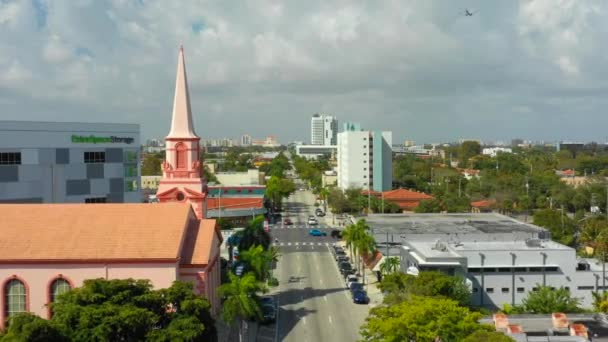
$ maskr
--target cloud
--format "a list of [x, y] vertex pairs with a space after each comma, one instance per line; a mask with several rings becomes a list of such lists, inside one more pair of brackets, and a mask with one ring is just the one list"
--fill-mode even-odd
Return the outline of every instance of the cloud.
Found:
[[[601, 114], [606, 106], [608, 63], [601, 48], [608, 37], [607, 6], [604, 1], [550, 0], [528, 0], [503, 2], [469, 1], [469, 9], [478, 11], [473, 17], [463, 17], [461, 4], [441, 1], [409, 2], [394, 0], [379, 2], [335, 1], [297, 1], [251, 0], [238, 3], [187, 1], [68, 0], [0, 1], [0, 101], [8, 119], [49, 119], [141, 123], [144, 137], [164, 137], [169, 127], [178, 46], [184, 44], [197, 132], [204, 138], [249, 134], [256, 136], [276, 135], [282, 140], [307, 140], [311, 113], [329, 112], [343, 121], [359, 121], [369, 129], [391, 129], [396, 142], [406, 138], [429, 142], [454, 140], [463, 137], [507, 140], [511, 137], [590, 140], [602, 137], [608, 120]], [[575, 114], [580, 122], [576, 125], [564, 124]]]

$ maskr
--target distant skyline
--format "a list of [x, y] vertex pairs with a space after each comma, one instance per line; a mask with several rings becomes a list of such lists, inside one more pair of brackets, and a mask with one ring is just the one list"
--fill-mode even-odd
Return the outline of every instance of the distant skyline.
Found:
[[[608, 2], [589, 0], [532, 0], [492, 2], [480, 0], [461, 2], [431, 1], [353, 2], [297, 1], [216, 2], [184, 1], [98, 1], [0, 0], [0, 120], [20, 120], [141, 123], [143, 139], [164, 137], [169, 131], [178, 47], [184, 45], [196, 132], [201, 138], [238, 137], [246, 133], [254, 137], [276, 136], [280, 142], [310, 141], [310, 117], [315, 113], [326, 113], [344, 121], [360, 122], [367, 129], [392, 130], [395, 143], [408, 139], [421, 143], [456, 141], [462, 137], [507, 142], [514, 138], [553, 141], [606, 141], [608, 122], [608, 61], [604, 52], [608, 34]], [[475, 16], [463, 16], [465, 8], [476, 11]]]

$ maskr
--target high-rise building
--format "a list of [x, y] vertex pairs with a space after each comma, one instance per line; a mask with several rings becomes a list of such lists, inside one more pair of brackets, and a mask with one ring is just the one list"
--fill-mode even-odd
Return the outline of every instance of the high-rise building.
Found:
[[311, 145], [337, 145], [338, 121], [336, 117], [330, 116], [325, 116], [318, 114], [314, 114], [311, 119]]
[[324, 134], [323, 129], [324, 125], [322, 116], [318, 114], [314, 114], [311, 119], [311, 145], [323, 145], [324, 143]]
[[388, 131], [346, 131], [338, 134], [337, 140], [338, 144], [337, 152], [338, 158], [338, 185], [342, 190], [353, 188], [371, 189], [375, 191], [384, 191], [392, 189], [392, 132]]
[[250, 135], [246, 134], [245, 134], [241, 136], [241, 138], [240, 142], [241, 146], [251, 146], [252, 142], [252, 139]]

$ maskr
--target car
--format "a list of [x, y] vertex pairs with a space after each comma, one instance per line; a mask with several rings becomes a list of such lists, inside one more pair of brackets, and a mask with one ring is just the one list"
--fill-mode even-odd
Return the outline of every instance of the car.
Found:
[[318, 221], [314, 218], [309, 218], [308, 223], [310, 225], [317, 225], [318, 223]]
[[338, 263], [339, 264], [341, 262], [347, 262], [349, 261], [349, 257], [345, 255], [342, 255], [338, 257], [337, 256], [336, 260]]
[[340, 256], [341, 257], [345, 257], [347, 256], [345, 252], [343, 251], [339, 251], [335, 253], [335, 259], [338, 260]]
[[330, 237], [337, 239], [341, 239], [342, 235], [341, 231], [336, 229], [335, 229], [333, 230], [332, 230], [330, 235], [332, 236]]
[[364, 288], [363, 284], [362, 284], [358, 282], [354, 282], [350, 284], [349, 288], [351, 292], [352, 293], [359, 290], [363, 290]]
[[261, 304], [262, 314], [262, 323], [266, 324], [274, 322], [276, 319], [276, 309], [274, 305], [268, 304], [263, 304], [262, 306]]
[[286, 225], [293, 225], [293, 221], [292, 223], [291, 219], [287, 218], [285, 218], [283, 222], [285, 226]]
[[321, 231], [317, 229], [312, 229], [309, 231], [309, 235], [314, 236], [324, 236], [328, 235], [326, 233]]
[[356, 282], [358, 282], [358, 277], [354, 275], [347, 275], [346, 278], [345, 283], [346, 281], [346, 288], [349, 288], [350, 290], [350, 284]]
[[353, 302], [357, 304], [368, 304], [369, 302], [369, 298], [367, 295], [366, 291], [362, 290], [356, 290], [351, 293], [352, 295]]
[[334, 254], [340, 252], [344, 252], [344, 248], [338, 245], [334, 245], [333, 248]]
[[347, 262], [341, 262], [339, 265], [339, 267], [340, 273], [344, 275], [345, 276], [349, 274], [354, 274], [354, 271], [351, 264]]
[[260, 302], [262, 306], [265, 305], [272, 305], [274, 308], [276, 305], [274, 298], [271, 296], [262, 296], [264, 297], [260, 297]]
[[319, 210], [315, 212], [316, 216], [321, 217], [325, 216], [325, 213], [323, 211]]

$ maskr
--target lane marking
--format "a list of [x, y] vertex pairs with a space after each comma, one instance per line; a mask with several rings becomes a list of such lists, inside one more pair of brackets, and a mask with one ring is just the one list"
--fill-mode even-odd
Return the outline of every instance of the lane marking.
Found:
[[291, 246], [291, 242], [288, 242], [287, 245], [290, 246]]
[[307, 321], [306, 322], [306, 318], [305, 315], [302, 319], [304, 325], [306, 325]]
[[297, 247], [299, 243], [297, 242], [295, 244]]
[[328, 300], [326, 295], [324, 295], [323, 298], [326, 303]]
[[333, 324], [333, 321], [331, 315], [329, 315], [328, 318], [330, 324]]

